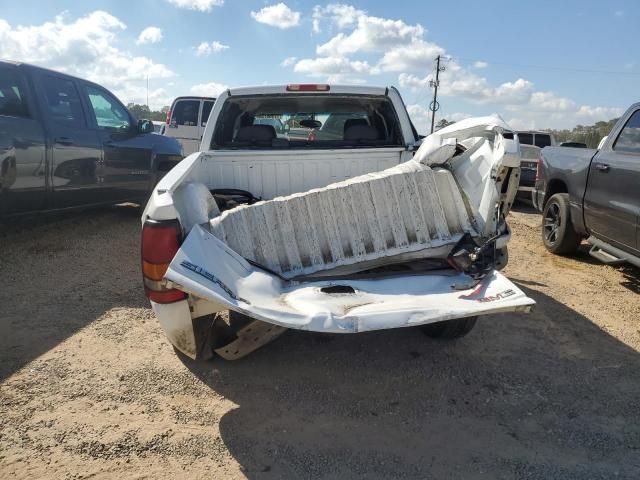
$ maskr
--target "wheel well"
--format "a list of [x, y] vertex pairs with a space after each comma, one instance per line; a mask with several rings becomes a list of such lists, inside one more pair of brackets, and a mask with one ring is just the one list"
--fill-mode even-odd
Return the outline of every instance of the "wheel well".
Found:
[[551, 180], [548, 184], [545, 195], [543, 207], [550, 197], [558, 193], [568, 193], [568, 189], [565, 183], [561, 180]]

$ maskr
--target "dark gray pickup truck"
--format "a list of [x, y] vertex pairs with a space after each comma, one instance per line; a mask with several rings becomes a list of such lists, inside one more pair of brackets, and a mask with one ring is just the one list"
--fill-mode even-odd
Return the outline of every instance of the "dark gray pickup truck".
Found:
[[543, 214], [542, 236], [545, 247], [554, 254], [565, 254], [574, 253], [583, 237], [592, 245], [591, 255], [608, 264], [627, 262], [640, 267], [640, 102], [630, 107], [619, 120], [609, 135], [602, 141], [599, 149], [556, 147], [547, 147], [542, 150], [539, 161], [534, 196], [534, 204]]
[[152, 188], [160, 177], [182, 159], [182, 149], [177, 140], [152, 133], [154, 125], [148, 120], [136, 120], [121, 102], [107, 90], [97, 84], [49, 70], [25, 64], [0, 61], [0, 216], [101, 204], [112, 204], [128, 201], [140, 202], [146, 200]]

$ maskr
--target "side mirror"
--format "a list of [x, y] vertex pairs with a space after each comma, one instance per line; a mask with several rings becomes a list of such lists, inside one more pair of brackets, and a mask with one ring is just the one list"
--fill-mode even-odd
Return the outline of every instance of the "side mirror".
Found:
[[149, 120], [144, 119], [138, 121], [137, 129], [139, 134], [146, 134], [151, 133], [155, 130], [154, 129], [153, 123]]

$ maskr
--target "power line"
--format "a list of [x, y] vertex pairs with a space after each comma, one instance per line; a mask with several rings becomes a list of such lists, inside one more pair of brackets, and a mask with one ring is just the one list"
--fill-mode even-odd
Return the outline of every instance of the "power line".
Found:
[[[542, 65], [525, 64], [511, 63], [498, 61], [484, 60], [489, 66], [494, 65], [500, 65], [509, 67], [528, 68], [547, 70], [569, 71], [583, 73], [605, 74], [610, 75], [619, 75], [640, 76], [640, 72], [605, 70], [591, 69], [579, 67], [569, 67]], [[455, 59], [470, 61], [474, 61], [474, 59], [456, 56]], [[453, 57], [448, 57], [449, 61], [455, 58]]]

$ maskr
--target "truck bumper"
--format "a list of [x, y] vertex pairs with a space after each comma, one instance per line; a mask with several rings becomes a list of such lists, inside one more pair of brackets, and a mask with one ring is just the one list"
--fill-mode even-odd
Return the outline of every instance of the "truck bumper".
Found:
[[[283, 327], [320, 332], [349, 333], [413, 326], [452, 319], [501, 312], [528, 312], [535, 303], [503, 275], [495, 271], [476, 284], [466, 275], [450, 270], [371, 277], [361, 279], [345, 278], [299, 282], [286, 280], [251, 265], [204, 229], [196, 226], [187, 238], [168, 269], [166, 276], [174, 288], [180, 288], [194, 298], [214, 305], [219, 309], [230, 309], [262, 321]], [[183, 333], [191, 327], [191, 313], [187, 305], [156, 305], [154, 309], [169, 338], [178, 349], [191, 357], [196, 348], [196, 336]]]

